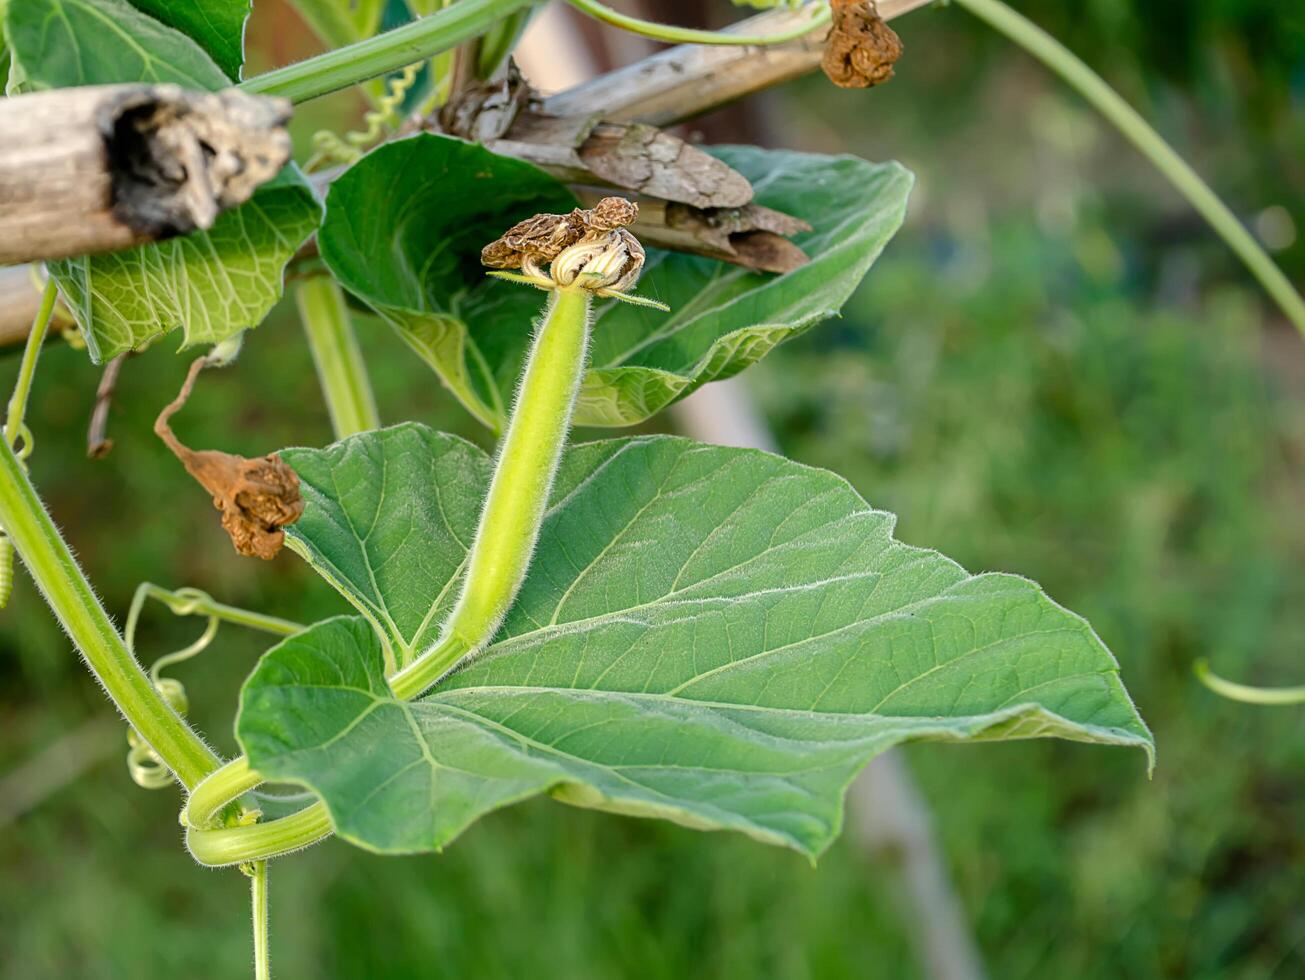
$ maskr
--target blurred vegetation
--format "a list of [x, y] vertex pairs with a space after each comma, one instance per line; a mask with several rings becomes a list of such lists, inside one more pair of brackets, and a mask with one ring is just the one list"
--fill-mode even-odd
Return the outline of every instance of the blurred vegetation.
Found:
[[[872, 503], [899, 514], [902, 539], [939, 548], [970, 567], [1025, 573], [1092, 622], [1113, 650], [1159, 744], [1159, 768], [1149, 781], [1139, 754], [1049, 742], [977, 747], [914, 745], [906, 755], [929, 798], [952, 871], [993, 977], [1286, 978], [1305, 974], [1305, 712], [1231, 705], [1193, 683], [1190, 662], [1205, 654], [1220, 672], [1255, 683], [1301, 683], [1305, 630], [1305, 344], [1276, 319], [1243, 270], [1124, 145], [1037, 68], [957, 11], [923, 11], [899, 22], [908, 53], [887, 88], [843, 94], [812, 78], [764, 100], [773, 143], [906, 161], [921, 177], [910, 219], [844, 315], [775, 353], [747, 377], [789, 455], [845, 474]], [[331, 841], [272, 870], [274, 969], [282, 977], [911, 977], [917, 973], [892, 867], [872, 864], [845, 840], [817, 866], [746, 840], [533, 803], [491, 816], [441, 856], [384, 860]], [[179, 849], [176, 792], [136, 790], [121, 764], [126, 745], [109, 744], [86, 774], [0, 833], [0, 978], [244, 976], [249, 964], [244, 878], [197, 868]], [[1279, 225], [1279, 257], [1298, 284], [1305, 275], [1305, 9], [1268, 0], [1064, 4], [1040, 0], [1019, 5], [1081, 52], [1142, 108], [1251, 223], [1275, 207], [1297, 224], [1294, 243]], [[139, 580], [203, 587], [225, 601], [307, 621], [340, 611], [343, 603], [288, 553], [269, 566], [233, 556], [206, 498], [148, 431], [152, 416], [179, 384], [187, 362], [168, 340], [126, 364], [109, 428], [119, 445], [104, 462], [84, 459], [84, 435], [99, 372], [61, 342], [45, 351], [29, 418], [37, 437], [31, 471], [111, 610], [121, 617]], [[209, 374], [176, 426], [189, 444], [250, 454], [331, 438], [289, 304], [283, 304], [231, 370]], [[0, 622], [0, 774], [110, 709], [23, 575]], [[485, 441], [426, 371], [378, 321], [359, 323], [385, 419], [414, 418]], [[267, 641], [227, 626], [210, 652], [176, 672], [188, 683], [196, 723], [227, 752], [237, 687]], [[151, 608], [139, 634], [145, 660], [185, 643], [201, 626]], [[284, 38], [273, 11], [256, 19], [255, 44]], [[18, 358], [0, 363], [0, 390], [7, 390]]]

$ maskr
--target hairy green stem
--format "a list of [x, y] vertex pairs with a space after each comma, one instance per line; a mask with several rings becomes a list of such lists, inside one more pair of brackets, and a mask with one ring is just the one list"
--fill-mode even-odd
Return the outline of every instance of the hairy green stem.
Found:
[[0, 443], [0, 526], [4, 527], [43, 595], [94, 674], [123, 715], [183, 785], [191, 789], [221, 764], [218, 758], [163, 699], [128, 650], [40, 500], [10, 445]]
[[198, 863], [211, 867], [229, 866], [256, 860], [268, 860], [301, 850], [330, 836], [334, 830], [324, 804], [316, 802], [290, 816], [249, 826], [208, 829], [188, 828], [186, 836], [187, 848]]
[[254, 861], [248, 872], [251, 880], [251, 909], [255, 973], [255, 980], [271, 980], [270, 966], [268, 923], [269, 916], [268, 903], [268, 870], [266, 861]]
[[629, 32], [671, 44], [685, 43], [724, 46], [761, 46], [787, 43], [804, 36], [819, 27], [829, 23], [831, 16], [830, 5], [822, 0], [810, 5], [815, 10], [810, 20], [794, 28], [766, 35], [744, 35], [677, 27], [648, 21], [618, 12], [595, 0], [567, 0], [572, 6], [594, 18]]
[[535, 2], [531, 0], [460, 0], [446, 8], [387, 32], [248, 79], [238, 87], [252, 93], [284, 97], [295, 103], [301, 103], [388, 73], [448, 50], [485, 32], [498, 21]]
[[39, 354], [47, 333], [57, 298], [57, 284], [51, 276], [45, 284], [39, 306], [26, 342], [18, 376], [12, 396], [8, 404], [4, 434], [5, 440], [10, 446], [14, 445], [22, 429], [28, 400]]
[[1202, 660], [1195, 664], [1194, 670], [1198, 679], [1208, 688], [1216, 693], [1233, 700], [1245, 703], [1269, 706], [1284, 706], [1305, 704], [1305, 686], [1277, 688], [1265, 688], [1246, 685], [1227, 680], [1213, 673], [1206, 661]]
[[953, 0], [1047, 65], [1100, 112], [1151, 161], [1239, 257], [1297, 329], [1305, 336], [1305, 301], [1266, 252], [1206, 183], [1118, 93], [1059, 41], [999, 0]]
[[469, 556], [462, 591], [437, 645], [393, 679], [396, 695], [412, 697], [428, 687], [459, 660], [490, 641], [517, 595], [528, 570], [553, 481], [561, 460], [585, 366], [590, 327], [590, 290], [577, 287], [558, 288], [551, 292], [548, 309], [535, 334]]
[[300, 282], [296, 288], [296, 302], [336, 437], [340, 439], [350, 435], [379, 428], [380, 422], [372, 389], [350, 320], [343, 292], [334, 279], [328, 276], [316, 276]]

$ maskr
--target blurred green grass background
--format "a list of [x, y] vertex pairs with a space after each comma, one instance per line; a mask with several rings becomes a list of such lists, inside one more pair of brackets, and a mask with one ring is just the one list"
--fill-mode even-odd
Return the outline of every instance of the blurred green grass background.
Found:
[[[838, 93], [814, 77], [760, 100], [772, 144], [904, 160], [921, 179], [909, 220], [842, 317], [779, 350], [746, 377], [788, 455], [844, 473], [873, 504], [900, 514], [899, 537], [943, 550], [970, 568], [1021, 572], [1091, 620], [1121, 661], [1125, 679], [1157, 737], [1160, 766], [1149, 781], [1140, 754], [1050, 742], [978, 747], [915, 745], [904, 753], [929, 800], [953, 877], [992, 977], [1279, 978], [1305, 975], [1305, 710], [1248, 708], [1218, 699], [1192, 681], [1191, 661], [1207, 655], [1220, 672], [1258, 684], [1305, 681], [1305, 348], [1215, 239], [1123, 144], [1053, 80], [958, 11], [920, 11], [897, 24], [908, 49], [893, 84], [870, 93]], [[802, 858], [744, 840], [532, 802], [489, 817], [441, 856], [383, 860], [333, 841], [273, 867], [273, 969], [281, 977], [898, 978], [918, 975], [895, 870], [843, 840], [813, 869]], [[0, 832], [0, 978], [245, 976], [250, 964], [245, 880], [238, 873], [201, 870], [181, 851], [175, 791], [143, 792], [129, 783], [115, 726], [105, 753], [87, 773]], [[1256, 228], [1277, 235], [1277, 257], [1298, 284], [1305, 276], [1305, 9], [1261, 0], [1066, 5], [1040, 0], [1017, 5], [1054, 30], [1123, 90]], [[84, 459], [84, 436], [99, 372], [58, 341], [45, 351], [29, 416], [38, 443], [31, 471], [110, 609], [121, 618], [138, 581], [200, 586], [224, 601], [308, 621], [341, 611], [343, 603], [288, 553], [270, 566], [234, 557], [205, 498], [150, 433], [150, 420], [179, 384], [187, 362], [171, 337], [126, 364], [109, 427], [118, 447], [104, 462]], [[248, 454], [331, 439], [310, 363], [288, 302], [251, 337], [236, 368], [209, 375], [176, 425], [186, 442]], [[113, 714], [21, 572], [11, 607], [0, 616], [0, 774], [67, 732]], [[378, 321], [358, 321], [385, 420], [412, 418], [486, 442], [420, 363]], [[237, 688], [267, 641], [229, 626], [207, 654], [182, 669], [197, 725], [227, 752]], [[151, 608], [139, 634], [144, 659], [184, 644], [200, 627]], [[272, 49], [281, 23], [260, 9], [252, 40]], [[351, 104], [339, 100], [299, 121], [305, 133]], [[8, 390], [18, 357], [0, 362], [0, 389]]]

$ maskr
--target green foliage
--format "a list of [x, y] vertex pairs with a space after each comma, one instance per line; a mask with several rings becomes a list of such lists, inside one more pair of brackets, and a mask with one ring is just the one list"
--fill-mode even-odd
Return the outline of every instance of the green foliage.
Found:
[[[96, 363], [141, 346], [179, 326], [184, 327], [184, 345], [219, 342], [259, 324], [281, 295], [283, 267], [317, 226], [321, 208], [301, 175], [292, 167], [259, 189], [250, 201], [221, 215], [210, 230], [110, 254], [57, 261], [48, 264], [87, 340], [88, 353]], [[8, 4], [6, 26], [22, 91], [75, 85], [120, 82], [171, 82], [202, 90], [226, 87], [227, 78], [197, 41], [156, 21], [124, 0], [38, 0]], [[206, 5], [167, 5], [175, 22], [190, 29], [204, 28], [200, 36], [230, 61], [230, 44], [239, 45], [244, 15], [236, 16], [241, 3]]]
[[[670, 316], [610, 301], [596, 306], [593, 351], [575, 415], [578, 424], [613, 426], [639, 423], [706, 382], [740, 372], [783, 341], [836, 314], [902, 221], [912, 177], [896, 164], [875, 165], [849, 157], [829, 157], [737, 147], [718, 149], [719, 155], [753, 182], [759, 203], [800, 216], [816, 229], [795, 239], [813, 258], [808, 265], [782, 276], [758, 274], [712, 260], [651, 250], [640, 291], [673, 306]], [[516, 287], [482, 279], [478, 252], [514, 219], [571, 207], [570, 194], [540, 171], [449, 138], [426, 135], [386, 146], [368, 155], [333, 184], [320, 237], [323, 258], [342, 284], [388, 319], [477, 417], [499, 426], [520, 370], [538, 297]], [[393, 263], [376, 263], [379, 254], [394, 255]]]
[[[479, 260], [480, 250], [514, 222], [540, 211], [567, 211], [577, 203], [564, 187], [533, 166], [489, 153], [484, 148], [446, 137], [421, 135], [380, 146], [332, 183], [318, 244], [324, 261], [345, 288], [373, 307], [434, 370], [457, 396], [481, 420], [500, 424], [506, 412], [492, 364], [480, 346], [488, 338], [471, 336], [459, 313], [467, 295], [488, 288]], [[523, 297], [537, 311], [541, 296], [499, 283], [494, 294], [513, 302]], [[514, 304], [490, 329], [513, 332], [528, 328], [531, 311], [522, 322], [513, 322]], [[392, 261], [375, 261], [383, 253]]]
[[230, 79], [239, 79], [244, 60], [243, 40], [245, 25], [251, 9], [252, 0], [135, 0], [129, 0], [133, 5], [160, 22], [187, 35], [201, 45]]
[[317, 226], [321, 208], [310, 188], [296, 169], [290, 168], [263, 186], [247, 203], [220, 215], [211, 230], [102, 255], [48, 262], [74, 317], [83, 329], [88, 353], [97, 364], [123, 352], [139, 348], [176, 327], [183, 328], [184, 346], [219, 343], [246, 329], [257, 327], [282, 294], [284, 267]]
[[282, 456], [296, 469], [307, 505], [301, 520], [287, 529], [287, 543], [369, 620], [380, 636], [388, 661], [397, 664], [430, 645], [454, 598], [446, 587], [459, 571], [475, 531], [483, 490], [490, 480], [490, 461], [483, 451], [461, 439], [412, 425], [386, 430], [382, 436], [345, 440], [321, 450], [287, 450]]
[[70, 86], [134, 81], [175, 83], [192, 89], [211, 90], [227, 86], [228, 78], [205, 49], [184, 34], [156, 20], [126, 0], [23, 0], [6, 4], [5, 30], [14, 63], [9, 94]]
[[416, 703], [401, 703], [388, 691], [383, 643], [425, 636], [447, 602], [471, 535], [488, 461], [476, 466], [473, 448], [411, 424], [351, 438], [325, 450], [292, 450], [285, 458], [308, 475], [307, 512], [290, 533], [332, 584], [384, 629], [379, 635], [362, 619], [327, 621], [271, 650], [245, 687], [237, 732], [254, 766], [267, 777], [307, 784], [327, 802], [339, 834], [385, 853], [440, 849], [483, 813], [544, 790], [576, 805], [668, 819], [698, 828], [733, 829], [816, 856], [841, 828], [841, 793], [858, 767], [898, 741], [1053, 737], [1150, 747], [1150, 738], [1118, 681], [1116, 664], [1085, 622], [1057, 606], [1027, 580], [1005, 575], [970, 576], [945, 557], [892, 540], [893, 517], [870, 509], [840, 478], [768, 455], [663, 437], [591, 443], [571, 449], [563, 464], [528, 579], [494, 644]]

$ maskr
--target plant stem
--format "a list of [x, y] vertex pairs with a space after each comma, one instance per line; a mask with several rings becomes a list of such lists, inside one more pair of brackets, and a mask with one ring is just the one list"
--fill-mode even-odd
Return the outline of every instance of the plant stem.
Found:
[[1047, 65], [1089, 102], [1147, 157], [1235, 252], [1301, 334], [1305, 336], [1305, 302], [1262, 247], [1204, 181], [1118, 93], [1059, 41], [999, 0], [953, 0]]
[[497, 21], [536, 1], [532, 0], [460, 0], [440, 11], [387, 32], [248, 79], [238, 87], [252, 93], [284, 97], [296, 103], [301, 103], [388, 73], [448, 50], [485, 32]]
[[181, 822], [188, 827], [205, 828], [214, 823], [222, 809], [229, 803], [262, 783], [262, 777], [250, 767], [247, 757], [241, 756], [220, 767], [201, 783], [193, 789], [181, 813]]
[[560, 463], [585, 366], [590, 326], [590, 291], [576, 286], [553, 289], [545, 317], [536, 331], [505, 436], [501, 443], [494, 473], [468, 559], [463, 588], [438, 644], [393, 679], [407, 698], [419, 694], [459, 660], [492, 639], [517, 594], [529, 567], [553, 481]]
[[317, 802], [290, 816], [249, 826], [212, 829], [189, 828], [186, 837], [187, 847], [196, 861], [211, 868], [274, 858], [303, 849], [330, 836], [334, 830], [324, 804]]
[[623, 14], [610, 8], [595, 0], [567, 0], [572, 6], [594, 18], [629, 32], [668, 43], [686, 43], [727, 46], [761, 46], [787, 43], [804, 36], [818, 27], [829, 23], [831, 15], [830, 5], [822, 0], [810, 5], [817, 8], [809, 21], [794, 28], [766, 35], [742, 35], [664, 25]]
[[[391, 691], [402, 701], [418, 696], [461, 659], [491, 640], [518, 591], [528, 569], [565, 443], [586, 363], [590, 324], [590, 291], [577, 287], [553, 289], [545, 316], [537, 328], [471, 550], [462, 593], [438, 643], [390, 679]], [[332, 832], [324, 805], [318, 802], [286, 818], [245, 827], [213, 827], [224, 807], [263, 782], [244, 755], [223, 766], [194, 789], [182, 814], [189, 850], [200, 863], [213, 866], [274, 857], [312, 844]]]
[[103, 687], [128, 721], [188, 789], [195, 786], [221, 762], [196, 734], [164, 701], [127, 649], [45, 509], [9, 444], [0, 444], [0, 520], [49, 605]]
[[251, 891], [251, 904], [255, 973], [255, 980], [270, 980], [270, 966], [268, 924], [268, 870], [266, 861], [256, 861], [250, 869]]
[[1269, 706], [1280, 706], [1305, 704], [1305, 686], [1277, 688], [1264, 688], [1245, 685], [1227, 680], [1213, 673], [1205, 660], [1199, 660], [1194, 668], [1197, 677], [1207, 688], [1229, 699], [1245, 703]]
[[337, 439], [381, 427], [372, 389], [350, 320], [343, 292], [332, 277], [316, 276], [300, 282], [296, 289], [296, 302]]
[[4, 434], [5, 441], [12, 447], [21, 431], [39, 353], [45, 339], [57, 297], [57, 284], [51, 276], [46, 282], [38, 310], [27, 338], [17, 380], [8, 406]]

